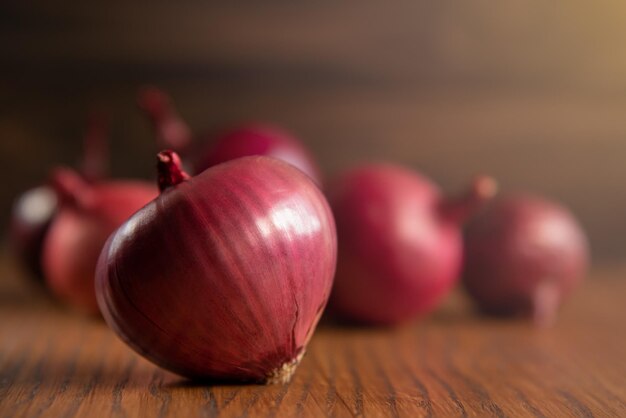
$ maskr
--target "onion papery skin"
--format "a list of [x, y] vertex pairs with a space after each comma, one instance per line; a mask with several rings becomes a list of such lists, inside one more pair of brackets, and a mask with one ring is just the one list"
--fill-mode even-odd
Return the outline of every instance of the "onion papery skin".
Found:
[[109, 240], [101, 255], [97, 271], [97, 296], [105, 319], [124, 341], [141, 354], [162, 367], [189, 378], [232, 381], [281, 382], [288, 380], [303, 353], [327, 302], [336, 265], [336, 235], [333, 217], [325, 198], [309, 178], [291, 166], [275, 159], [257, 156], [240, 158], [208, 169], [197, 176], [165, 189], [157, 199], [146, 206], [119, 228]]
[[466, 251], [463, 279], [464, 286], [481, 309], [487, 313], [506, 316], [515, 315], [531, 317], [540, 326], [551, 325], [555, 319], [558, 307], [582, 281], [588, 269], [590, 257], [588, 243], [584, 231], [570, 211], [555, 203], [539, 197], [526, 194], [514, 194], [496, 201], [470, 223], [465, 233]]
[[251, 123], [219, 134], [204, 151], [200, 153], [201, 157], [195, 164], [195, 172], [199, 173], [209, 167], [234, 159], [246, 156], [261, 155], [275, 158], [286, 162], [301, 170], [319, 185], [320, 181], [320, 172], [312, 157], [305, 147], [293, 136], [280, 128], [266, 124]]
[[[442, 212], [443, 202], [439, 189], [430, 181], [411, 170], [390, 164], [365, 164], [347, 171], [338, 176], [329, 191], [329, 199], [336, 220], [339, 240], [337, 271], [329, 308], [335, 317], [352, 322], [370, 325], [393, 325], [404, 322], [434, 310], [459, 279], [462, 257], [461, 221], [477, 202], [475, 198], [460, 202], [457, 208], [450, 204], [449, 216]], [[485, 197], [494, 191], [492, 179], [487, 179], [490, 183], [484, 189]]]
[[62, 199], [58, 212], [50, 226], [43, 245], [42, 262], [46, 283], [53, 293], [70, 306], [84, 313], [97, 314], [99, 310], [95, 294], [95, 272], [99, 255], [110, 234], [134, 213], [157, 196], [158, 192], [156, 187], [148, 183], [137, 181], [120, 181], [101, 182], [93, 185], [85, 184], [83, 189], [76, 191], [78, 202], [67, 202]]

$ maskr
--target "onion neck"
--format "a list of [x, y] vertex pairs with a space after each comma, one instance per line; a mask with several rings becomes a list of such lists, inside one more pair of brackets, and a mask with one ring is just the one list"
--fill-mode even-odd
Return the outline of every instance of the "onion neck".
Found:
[[90, 114], [88, 119], [86, 132], [83, 141], [83, 153], [80, 165], [80, 171], [84, 179], [90, 182], [98, 181], [108, 176], [109, 168], [108, 128], [108, 119], [105, 113], [94, 109]]
[[474, 213], [488, 201], [494, 197], [497, 192], [498, 184], [492, 177], [486, 176], [477, 176], [471, 184], [468, 191], [457, 197], [449, 198], [442, 201], [438, 209], [441, 218], [449, 222], [461, 225]]
[[188, 126], [178, 115], [172, 105], [170, 99], [166, 93], [155, 87], [148, 87], [139, 92], [138, 103], [141, 110], [145, 112], [151, 121], [157, 138], [157, 145], [161, 148], [165, 148], [183, 152], [187, 149], [191, 142], [191, 132]]
[[164, 150], [157, 154], [158, 185], [161, 192], [184, 181], [188, 180], [191, 177], [183, 170], [181, 161], [179, 155], [175, 152], [171, 150]]
[[50, 184], [56, 194], [59, 201], [62, 206], [69, 206], [78, 209], [87, 209], [91, 204], [93, 200], [90, 185], [76, 172], [67, 168], [58, 168], [53, 171], [51, 177]]

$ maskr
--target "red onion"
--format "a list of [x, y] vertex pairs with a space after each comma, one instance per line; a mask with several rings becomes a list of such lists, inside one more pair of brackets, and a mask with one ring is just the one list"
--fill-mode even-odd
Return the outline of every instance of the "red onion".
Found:
[[[43, 279], [41, 257], [44, 240], [48, 229], [57, 210], [58, 199], [53, 189], [47, 185], [42, 185], [28, 190], [16, 199], [13, 208], [11, 221], [10, 238], [14, 251], [23, 264], [31, 272], [33, 277]], [[97, 111], [93, 111], [90, 115], [84, 141], [84, 146], [82, 159], [80, 166], [82, 176], [89, 181], [96, 181], [106, 177], [108, 170], [107, 125], [105, 115]]]
[[282, 160], [298, 168], [319, 184], [320, 174], [307, 150], [292, 136], [279, 128], [268, 125], [258, 124], [250, 124], [222, 133], [217, 139], [214, 145], [206, 152], [201, 154], [203, 158], [196, 163], [196, 170], [200, 171], [217, 164], [245, 156], [262, 155]]
[[138, 97], [138, 103], [139, 107], [149, 118], [153, 126], [156, 135], [157, 145], [161, 148], [170, 148], [182, 153], [189, 152], [192, 145], [192, 133], [186, 123], [178, 114], [173, 106], [169, 97], [166, 93], [155, 87], [147, 87], [140, 91]]
[[[222, 133], [213, 139], [191, 139], [191, 131], [172, 106], [170, 98], [162, 91], [153, 87], [144, 89], [140, 94], [139, 105], [149, 116], [155, 128], [158, 142], [160, 146], [171, 148], [184, 154], [186, 160], [192, 154], [196, 155], [192, 160], [194, 173], [199, 173], [214, 165], [244, 156], [261, 155], [277, 158], [293, 165], [311, 177], [316, 183], [320, 184], [320, 173], [312, 157], [303, 145], [293, 136], [277, 127], [266, 124], [251, 123], [240, 126]], [[197, 150], [192, 149], [195, 142], [199, 142], [201, 147]], [[208, 142], [209, 146], [204, 145]]]
[[494, 314], [531, 316], [538, 325], [549, 325], [554, 321], [557, 309], [561, 303], [581, 281], [588, 267], [589, 254], [585, 234], [571, 213], [555, 203], [536, 197], [525, 195], [513, 195], [495, 202], [471, 223], [466, 232], [466, 259], [463, 278], [465, 286], [470, 294], [485, 312]]
[[43, 273], [41, 263], [41, 255], [44, 239], [53, 218], [57, 210], [57, 197], [53, 189], [47, 186], [40, 186], [28, 190], [16, 199], [13, 207], [10, 230], [10, 240], [14, 251], [23, 265], [28, 269], [32, 277], [43, 280]]
[[478, 177], [466, 195], [456, 199], [446, 200], [441, 197], [439, 189], [427, 179], [410, 170], [388, 164], [374, 164], [361, 166], [343, 173], [336, 181], [330, 193], [330, 200], [337, 224], [339, 243], [337, 272], [330, 306], [335, 315], [353, 321], [368, 324], [395, 324], [433, 310], [454, 285], [459, 276], [462, 259], [462, 241], [460, 229], [462, 222], [479, 205], [495, 193], [496, 187], [494, 180], [488, 177]]
[[98, 309], [94, 287], [95, 270], [99, 254], [109, 235], [136, 211], [157, 196], [156, 187], [139, 181], [113, 181], [90, 184], [84, 181], [80, 175], [68, 169], [57, 169], [53, 175], [53, 186], [60, 201], [58, 211], [47, 232], [42, 251], [42, 263], [46, 282], [51, 290], [63, 300], [74, 307], [86, 313], [97, 313]]
[[289, 379], [301, 357], [327, 302], [336, 263], [336, 236], [333, 218], [325, 198], [309, 178], [293, 167], [278, 160], [260, 156], [242, 158], [215, 166], [192, 178], [181, 171], [179, 157], [170, 150], [159, 153], [159, 181], [162, 192], [160, 196], [133, 216], [111, 236], [101, 255], [97, 270], [97, 295], [102, 312], [109, 325], [135, 350], [160, 366], [187, 377], [237, 381], [285, 382]]

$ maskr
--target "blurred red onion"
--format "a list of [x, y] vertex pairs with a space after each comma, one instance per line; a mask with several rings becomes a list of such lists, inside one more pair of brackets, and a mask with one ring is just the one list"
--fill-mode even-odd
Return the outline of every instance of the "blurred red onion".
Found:
[[59, 200], [58, 209], [46, 235], [42, 251], [42, 266], [47, 285], [60, 298], [77, 309], [86, 313], [97, 313], [98, 309], [94, 287], [95, 270], [99, 254], [109, 235], [135, 212], [158, 195], [156, 186], [137, 181], [113, 181], [90, 184], [84, 181], [80, 175], [68, 169], [57, 169], [53, 175], [52, 183]]
[[[16, 254], [23, 264], [35, 278], [43, 279], [42, 260], [42, 251], [44, 240], [51, 222], [57, 211], [58, 199], [53, 189], [47, 185], [42, 185], [28, 190], [17, 198], [13, 206], [10, 231], [10, 238], [11, 244]], [[92, 111], [88, 120], [87, 129], [83, 142], [83, 154], [80, 163], [80, 173], [86, 180], [91, 182], [100, 180], [108, 175], [108, 124], [105, 115], [99, 111]]]
[[372, 164], [358, 167], [343, 173], [333, 182], [329, 197], [337, 224], [339, 241], [337, 273], [330, 306], [335, 315], [357, 322], [369, 324], [395, 324], [433, 310], [459, 279], [462, 257], [461, 226], [466, 217], [478, 206], [496, 192], [495, 182], [490, 177], [478, 177], [465, 197], [455, 199], [444, 199], [435, 185], [425, 178], [410, 170], [389, 164]]
[[550, 325], [554, 320], [558, 307], [581, 281], [588, 267], [589, 258], [587, 241], [583, 230], [570, 212], [556, 203], [528, 195], [512, 195], [495, 202], [471, 223], [466, 232], [466, 257], [463, 281], [469, 293], [483, 310], [489, 313], [505, 315], [524, 315], [532, 317], [538, 325]]
[[23, 264], [29, 271], [34, 278], [43, 279], [43, 273], [41, 263], [41, 254], [44, 240], [50, 224], [57, 210], [58, 201], [54, 190], [47, 186], [39, 186], [25, 192], [14, 202], [10, 227], [10, 239], [13, 250]]
[[150, 118], [154, 127], [159, 146], [172, 149], [181, 153], [186, 163], [190, 163], [194, 173], [199, 173], [214, 165], [244, 156], [261, 155], [277, 158], [295, 166], [311, 177], [319, 185], [320, 183], [320, 172], [310, 153], [295, 137], [278, 127], [267, 124], [252, 123], [244, 124], [221, 133], [210, 139], [207, 134], [202, 138], [192, 138], [191, 131], [175, 110], [169, 97], [162, 90], [152, 87], [144, 89], [140, 92], [138, 102], [140, 107]]

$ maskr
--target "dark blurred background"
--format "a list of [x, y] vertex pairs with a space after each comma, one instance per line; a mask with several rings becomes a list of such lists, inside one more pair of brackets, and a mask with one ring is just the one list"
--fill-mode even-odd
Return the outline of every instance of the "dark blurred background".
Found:
[[397, 161], [423, 171], [450, 192], [460, 189], [474, 172], [487, 172], [497, 177], [505, 190], [531, 190], [558, 199], [571, 207], [589, 232], [596, 262], [616, 262], [624, 253], [626, 230], [626, 51], [626, 3], [615, 1], [502, 2], [482, 1], [339, 2], [326, 0], [299, 4], [287, 1], [237, 2], [166, 1], [52, 2], [3, 2], [0, 6], [0, 221], [6, 226], [12, 200], [19, 192], [45, 178], [49, 169], [57, 163], [74, 164], [78, 158], [88, 109], [94, 102], [112, 113], [113, 175], [151, 177], [155, 150], [149, 126], [134, 104], [138, 86], [154, 83], [172, 94], [180, 111], [194, 129], [211, 131], [240, 119], [270, 120], [291, 129], [310, 147], [327, 174], [360, 160], [384, 159]]

